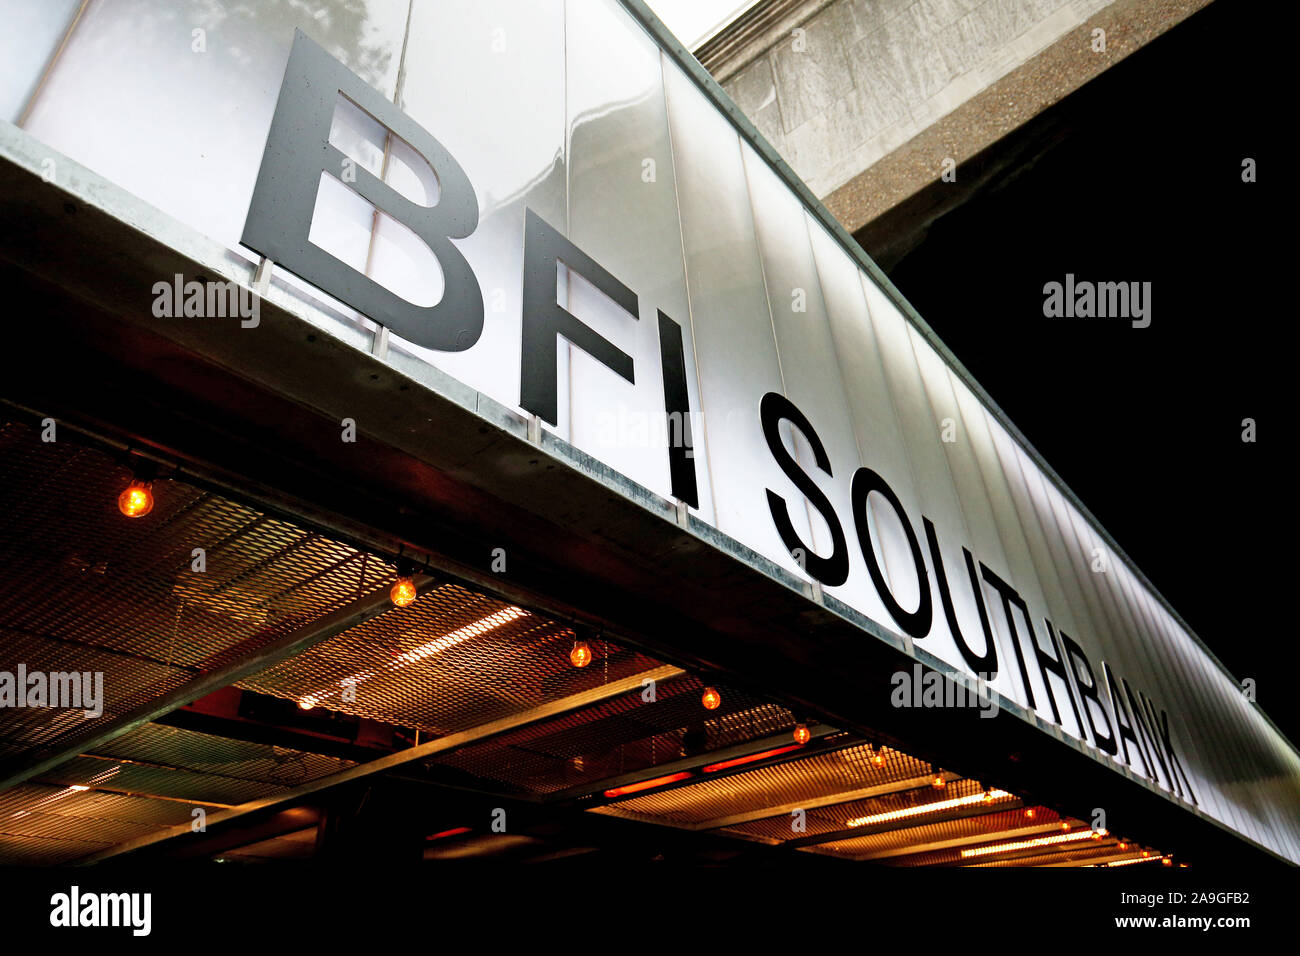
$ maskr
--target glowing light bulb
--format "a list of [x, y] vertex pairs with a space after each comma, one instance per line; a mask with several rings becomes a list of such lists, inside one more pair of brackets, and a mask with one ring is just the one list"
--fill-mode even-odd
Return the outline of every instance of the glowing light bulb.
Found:
[[1027, 819], [1033, 819], [1036, 815], [1035, 809], [1031, 807], [1025, 810], [1024, 814]]
[[309, 710], [315, 707], [317, 703], [316, 697], [310, 696], [306, 696], [298, 702], [299, 709]]
[[883, 768], [886, 764], [886, 759], [883, 753], [880, 749], [877, 749], [870, 760], [876, 768]]
[[1166, 856], [1162, 860], [1162, 865], [1167, 866], [1172, 866], [1172, 862], [1173, 862], [1171, 858]]
[[154, 499], [149, 483], [137, 480], [133, 480], [119, 496], [117, 501], [120, 512], [126, 517], [133, 518], [145, 516], [152, 511], [154, 504]]
[[1064, 831], [1068, 831], [1070, 828], [1070, 823], [1063, 821], [1061, 824], [1061, 829]]
[[1121, 850], [1127, 850], [1128, 846], [1127, 842], [1120, 842], [1117, 847]]
[[806, 724], [802, 723], [797, 723], [793, 732], [793, 738], [799, 745], [807, 744], [811, 738], [811, 734]]
[[415, 586], [411, 578], [407, 577], [399, 577], [390, 591], [390, 598], [393, 604], [398, 607], [407, 607], [416, 600], [417, 594]]
[[933, 774], [930, 785], [936, 789], [942, 789], [947, 785], [941, 773], [937, 772]]
[[983, 792], [983, 802], [988, 803], [993, 802], [994, 798], [992, 791], [986, 788]]
[[583, 641], [575, 641], [569, 656], [573, 666], [577, 668], [581, 668], [585, 667], [591, 663], [593, 659], [593, 653], [587, 642]]
[[706, 687], [701, 698], [703, 706], [708, 710], [716, 710], [721, 704], [721, 697], [718, 691], [712, 687]]

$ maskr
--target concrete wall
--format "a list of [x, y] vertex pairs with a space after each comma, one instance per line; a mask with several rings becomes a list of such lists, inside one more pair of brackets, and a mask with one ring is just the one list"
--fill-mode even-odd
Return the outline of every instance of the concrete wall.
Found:
[[[772, 22], [765, 38], [750, 22], [751, 39], [721, 57], [703, 58], [731, 96], [813, 190], [852, 230], [938, 176], [946, 156], [962, 162], [1210, 0], [830, 0], [812, 0], [802, 5], [805, 20], [787, 7]], [[831, 196], [900, 147], [976, 103], [926, 154], [912, 157], [900, 183], [860, 183], [852, 196]], [[1106, 30], [1106, 51], [1093, 50], [1093, 29]], [[993, 90], [1002, 94], [983, 104]]]

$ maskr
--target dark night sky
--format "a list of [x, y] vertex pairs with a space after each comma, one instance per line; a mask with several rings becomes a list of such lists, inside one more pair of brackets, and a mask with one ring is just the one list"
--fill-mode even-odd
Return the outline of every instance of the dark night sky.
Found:
[[[1291, 113], [1269, 73], [1274, 57], [1264, 48], [1280, 30], [1275, 15], [1246, 0], [1219, 0], [1072, 95], [1058, 111], [1068, 135], [1029, 169], [936, 222], [922, 245], [893, 269], [890, 277], [1183, 617], [1238, 678], [1255, 677], [1260, 704], [1293, 741], [1300, 740], [1294, 677], [1300, 658], [1279, 609], [1297, 586], [1282, 576], [1281, 545], [1294, 523], [1282, 492], [1293, 407], [1283, 402], [1285, 347], [1281, 327], [1293, 318], [1279, 291], [1290, 275], [1283, 205], [1292, 171], [1278, 147]], [[1068, 271], [1080, 279], [1152, 282], [1152, 326], [1135, 330], [1125, 321], [1049, 319], [1042, 316], [1044, 282], [1062, 281]], [[1259, 182], [1245, 185], [1240, 178], [1244, 156], [1258, 161]], [[1258, 422], [1258, 443], [1241, 442], [1241, 421], [1249, 416]]]

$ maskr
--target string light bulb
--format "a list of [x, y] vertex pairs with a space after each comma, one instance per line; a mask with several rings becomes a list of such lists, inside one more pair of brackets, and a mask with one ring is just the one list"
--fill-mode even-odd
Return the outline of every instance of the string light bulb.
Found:
[[1028, 819], [1033, 819], [1036, 815], [1036, 811], [1032, 806], [1024, 811], [1024, 816]]
[[808, 743], [812, 737], [808, 727], [805, 723], [797, 723], [793, 731], [793, 738], [797, 744], [803, 745]]
[[878, 768], [883, 768], [886, 764], [886, 759], [883, 753], [883, 748], [875, 747], [873, 755], [872, 753], [871, 761], [874, 766]]
[[721, 697], [719, 692], [713, 687], [709, 686], [704, 689], [701, 700], [705, 709], [710, 710], [716, 710], [721, 704]]
[[117, 502], [119, 510], [123, 515], [129, 518], [143, 517], [153, 511], [154, 501], [150, 482], [134, 479], [118, 497]]
[[410, 577], [400, 576], [390, 590], [390, 598], [393, 604], [398, 607], [407, 607], [416, 601], [417, 593], [414, 581]]
[[946, 786], [946, 782], [941, 772], [936, 770], [933, 771], [930, 783], [933, 788], [938, 789], [942, 789]]
[[571, 650], [569, 657], [572, 665], [576, 668], [582, 668], [588, 666], [593, 660], [593, 653], [589, 645], [586, 641], [576, 640]]

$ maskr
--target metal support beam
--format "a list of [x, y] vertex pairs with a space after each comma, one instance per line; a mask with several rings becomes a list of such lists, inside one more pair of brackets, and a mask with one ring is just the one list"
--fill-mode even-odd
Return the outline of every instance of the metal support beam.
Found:
[[[498, 720], [432, 740], [428, 742], [304, 784], [284, 793], [252, 801], [210, 816], [207, 822], [209, 828], [247, 814], [299, 799], [310, 794], [412, 762], [427, 759], [523, 726], [578, 709], [640, 689], [644, 680], [665, 681], [685, 673], [677, 667], [665, 665], [617, 681], [561, 698]], [[90, 864], [192, 832], [188, 823], [132, 839], [78, 860], [79, 865]]]
[[[393, 608], [386, 588], [372, 593], [279, 638], [238, 661], [204, 674], [186, 684], [104, 724], [91, 731], [77, 735], [60, 745], [54, 753], [44, 757], [27, 756], [11, 765], [0, 778], [0, 792], [38, 776], [72, 758], [104, 745], [117, 737], [206, 695], [270, 667], [344, 631], [370, 620]], [[440, 583], [432, 577], [418, 576], [415, 580], [417, 593], [423, 593]]]

